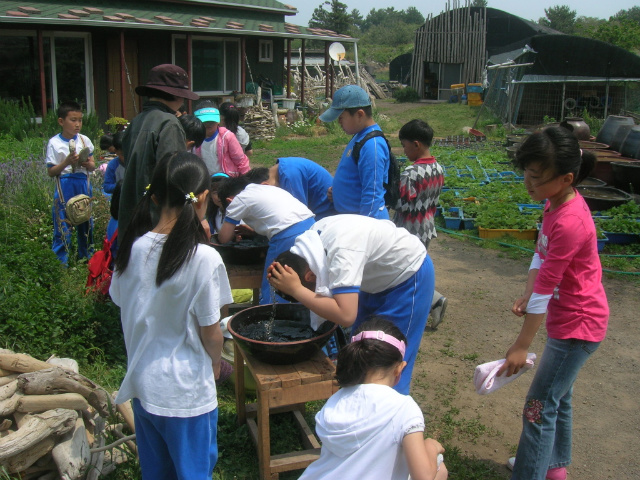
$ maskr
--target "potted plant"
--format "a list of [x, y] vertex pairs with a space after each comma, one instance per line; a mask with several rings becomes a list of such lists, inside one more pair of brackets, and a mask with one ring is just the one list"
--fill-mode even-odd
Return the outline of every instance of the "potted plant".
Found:
[[504, 202], [494, 201], [490, 201], [482, 204], [482, 208], [478, 212], [476, 218], [475, 223], [478, 228], [480, 238], [498, 238], [507, 235], [518, 239], [535, 240], [537, 234], [536, 219], [533, 215], [523, 215], [515, 204]]
[[129, 123], [127, 119], [121, 117], [111, 116], [105, 123], [106, 126], [109, 127], [109, 131], [113, 133], [124, 130]]

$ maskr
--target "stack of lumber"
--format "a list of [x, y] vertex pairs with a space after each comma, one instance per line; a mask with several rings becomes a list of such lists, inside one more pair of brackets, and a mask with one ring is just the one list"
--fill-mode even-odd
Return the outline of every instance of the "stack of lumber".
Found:
[[276, 128], [276, 120], [277, 116], [270, 110], [262, 106], [259, 101], [259, 104], [249, 108], [246, 110], [242, 125], [249, 135], [252, 140], [269, 140], [275, 138]]
[[[104, 449], [107, 417], [111, 414], [112, 401], [107, 392], [94, 382], [77, 372], [77, 364], [74, 360], [53, 358], [44, 363], [28, 355], [0, 349], [0, 465], [10, 474], [19, 474], [20, 478], [28, 480], [35, 479], [95, 480], [115, 469], [115, 465], [127, 459], [121, 451]], [[108, 427], [115, 431], [118, 427]]]

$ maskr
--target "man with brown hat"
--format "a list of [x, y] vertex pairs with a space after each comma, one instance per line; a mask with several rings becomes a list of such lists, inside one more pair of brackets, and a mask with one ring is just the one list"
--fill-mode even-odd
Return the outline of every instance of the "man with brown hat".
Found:
[[156, 163], [162, 158], [179, 150], [185, 150], [185, 133], [175, 113], [184, 104], [184, 99], [197, 100], [199, 96], [191, 91], [188, 74], [181, 68], [172, 64], [162, 64], [150, 69], [147, 84], [138, 86], [135, 90], [137, 94], [149, 98], [144, 104], [142, 112], [131, 121], [123, 139], [123, 149], [126, 160], [126, 170], [121, 192], [119, 214], [119, 235], [121, 239], [130, 221], [132, 212], [145, 191], [146, 187], [150, 182]]

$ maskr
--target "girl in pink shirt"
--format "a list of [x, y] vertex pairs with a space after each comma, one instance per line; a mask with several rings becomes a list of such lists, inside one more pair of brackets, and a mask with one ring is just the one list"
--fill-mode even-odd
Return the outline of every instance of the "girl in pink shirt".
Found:
[[513, 467], [512, 480], [563, 480], [567, 478], [566, 466], [571, 463], [572, 403], [573, 385], [581, 368], [605, 337], [609, 314], [608, 304], [601, 280], [601, 267], [598, 255], [595, 226], [586, 202], [574, 187], [590, 174], [597, 158], [589, 152], [582, 151], [573, 133], [561, 127], [551, 127], [527, 137], [516, 154], [515, 165], [524, 171], [524, 183], [532, 199], [538, 201], [546, 200], [543, 220], [524, 295], [515, 301], [512, 310], [515, 315], [525, 317], [520, 334], [506, 354], [506, 361], [498, 374], [514, 375], [524, 366], [528, 349], [546, 314], [547, 341], [544, 352], [526, 399], [523, 415], [523, 429]]

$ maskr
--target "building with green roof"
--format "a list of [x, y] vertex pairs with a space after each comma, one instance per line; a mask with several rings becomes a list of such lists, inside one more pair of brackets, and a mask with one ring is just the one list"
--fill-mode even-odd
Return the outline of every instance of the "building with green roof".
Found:
[[146, 82], [146, 75], [153, 66], [164, 63], [175, 63], [189, 72], [193, 90], [206, 98], [222, 99], [232, 94], [245, 92], [247, 85], [266, 78], [286, 90], [287, 57], [293, 40], [319, 40], [327, 44], [338, 41], [355, 44], [356, 39], [326, 30], [295, 25], [286, 20], [298, 12], [295, 7], [272, 0], [154, 0], [129, 1], [119, 0], [85, 2], [81, 0], [47, 1], [0, 0], [0, 76], [0, 97], [6, 99], [30, 98], [39, 116], [62, 101], [75, 100], [98, 114], [103, 121], [112, 116], [133, 118], [140, 108], [142, 99], [133, 92], [135, 87]]

